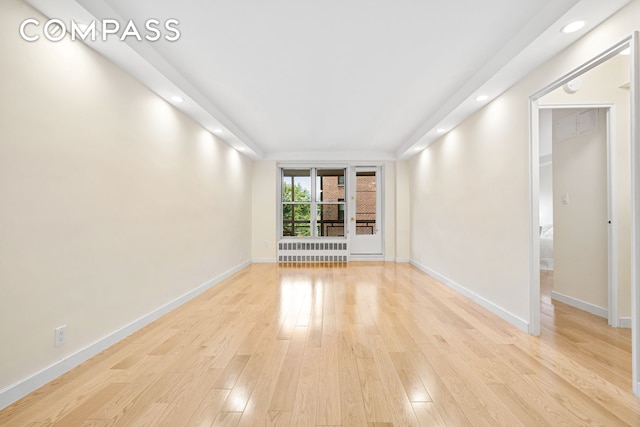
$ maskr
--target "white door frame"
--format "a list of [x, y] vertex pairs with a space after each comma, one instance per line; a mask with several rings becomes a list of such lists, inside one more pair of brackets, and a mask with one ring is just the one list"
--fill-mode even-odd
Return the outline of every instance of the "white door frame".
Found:
[[632, 327], [632, 381], [634, 394], [640, 397], [640, 355], [638, 348], [640, 341], [640, 319], [638, 315], [640, 304], [640, 279], [638, 268], [640, 264], [640, 138], [639, 114], [640, 98], [638, 83], [640, 61], [638, 55], [638, 31], [633, 34], [534, 94], [529, 98], [530, 128], [529, 153], [530, 160], [529, 179], [529, 235], [529, 266], [530, 274], [529, 281], [530, 315], [529, 334], [540, 335], [540, 285], [539, 218], [539, 99], [618, 54], [627, 47], [631, 48], [630, 62], [631, 68], [630, 90], [631, 132], [632, 220], [631, 267]]
[[[351, 166], [349, 176], [349, 185], [348, 222], [350, 254], [350, 258], [354, 260], [375, 260], [384, 259], [384, 221], [382, 209], [383, 189], [383, 168], [379, 165], [373, 166]], [[372, 240], [375, 239], [375, 243], [380, 245], [379, 250], [365, 251], [356, 251], [358, 245], [353, 243], [357, 239], [368, 238], [366, 235], [358, 237], [356, 233], [356, 224], [355, 220], [356, 212], [356, 172], [376, 172], [376, 233]]]

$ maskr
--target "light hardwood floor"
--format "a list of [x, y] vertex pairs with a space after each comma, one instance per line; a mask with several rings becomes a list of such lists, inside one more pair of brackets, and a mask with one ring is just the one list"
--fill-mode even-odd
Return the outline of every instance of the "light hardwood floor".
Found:
[[[548, 292], [543, 292], [543, 330], [540, 338], [529, 336], [409, 265], [389, 263], [351, 263], [347, 265], [285, 267], [274, 265], [253, 265], [68, 373], [0, 412], [0, 426], [263, 426], [418, 426], [640, 425], [640, 402], [631, 395], [630, 331], [607, 328], [606, 321], [549, 299]], [[543, 289], [553, 277], [543, 273]]]

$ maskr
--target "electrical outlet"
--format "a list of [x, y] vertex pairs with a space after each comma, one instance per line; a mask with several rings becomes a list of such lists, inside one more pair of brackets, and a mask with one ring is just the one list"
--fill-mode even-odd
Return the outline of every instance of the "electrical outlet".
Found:
[[63, 325], [54, 329], [54, 344], [56, 347], [60, 346], [64, 344], [66, 340], [66, 325]]

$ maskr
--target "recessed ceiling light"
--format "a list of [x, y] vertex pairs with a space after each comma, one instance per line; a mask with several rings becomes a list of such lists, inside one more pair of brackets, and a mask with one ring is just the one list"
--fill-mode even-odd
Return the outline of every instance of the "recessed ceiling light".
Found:
[[213, 133], [218, 134], [218, 135], [223, 133], [223, 130], [220, 128], [215, 128], [213, 131]]
[[422, 147], [414, 147], [414, 151], [421, 151], [422, 149]]
[[446, 131], [446, 129], [444, 128], [438, 128], [437, 131], [437, 133], [445, 133]]
[[245, 148], [243, 147], [237, 147], [237, 150], [241, 152], [244, 152], [245, 150]]
[[177, 103], [181, 103], [185, 100], [182, 97], [178, 96], [172, 96], [170, 99], [175, 102]]
[[586, 22], [586, 21], [582, 20], [578, 20], [568, 24], [563, 27], [562, 26], [561, 32], [565, 33], [566, 34], [573, 33], [580, 30], [581, 29], [585, 26]]
[[481, 102], [485, 101], [489, 99], [489, 96], [487, 95], [480, 95], [475, 98], [476, 101]]

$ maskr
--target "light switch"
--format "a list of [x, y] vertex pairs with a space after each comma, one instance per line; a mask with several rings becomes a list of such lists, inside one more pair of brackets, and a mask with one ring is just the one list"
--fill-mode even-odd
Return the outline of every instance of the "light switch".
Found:
[[562, 203], [565, 204], [569, 204], [569, 194], [567, 193], [563, 193], [562, 196]]

